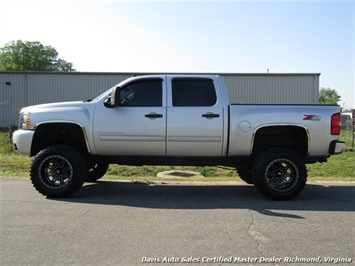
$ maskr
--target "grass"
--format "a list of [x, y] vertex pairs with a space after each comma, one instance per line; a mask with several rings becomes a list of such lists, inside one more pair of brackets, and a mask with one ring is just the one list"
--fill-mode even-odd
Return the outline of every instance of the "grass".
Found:
[[[155, 181], [174, 180], [199, 181], [231, 181], [239, 180], [237, 173], [234, 169], [218, 167], [187, 167], [153, 166], [135, 166], [111, 165], [104, 179], [117, 180], [144, 180]], [[355, 152], [347, 151], [339, 155], [331, 156], [326, 163], [319, 163], [307, 165], [308, 173], [308, 179], [312, 181], [320, 180], [321, 181], [332, 181], [336, 180], [345, 181], [355, 181]], [[17, 153], [13, 150], [10, 140], [9, 133], [0, 133], [0, 177], [13, 178], [28, 178], [29, 174], [29, 169], [32, 159]], [[205, 177], [199, 178], [184, 178], [178, 177], [175, 179], [170, 178], [166, 179], [158, 178], [157, 173], [168, 170], [187, 170], [200, 172]], [[350, 132], [343, 131], [340, 137], [341, 140], [345, 141], [348, 149], [351, 149], [352, 141]]]

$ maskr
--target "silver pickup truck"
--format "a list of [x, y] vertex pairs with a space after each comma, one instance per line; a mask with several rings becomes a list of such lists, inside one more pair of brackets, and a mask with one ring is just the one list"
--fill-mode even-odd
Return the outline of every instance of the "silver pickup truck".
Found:
[[35, 157], [31, 165], [30, 174], [33, 185], [41, 193], [49, 197], [61, 197], [72, 193], [80, 189], [84, 182], [96, 181], [105, 174], [110, 164], [141, 165], [189, 165], [208, 166], [223, 165], [236, 168], [240, 177], [248, 183], [253, 184], [267, 197], [279, 200], [286, 200], [297, 196], [305, 186], [307, 176], [306, 163], [325, 162], [330, 155], [341, 153], [346, 145], [339, 140], [340, 128], [340, 117], [339, 106], [331, 105], [234, 105], [229, 103], [228, 95], [223, 78], [217, 75], [149, 75], [129, 78], [91, 101], [44, 104], [23, 108], [19, 116], [19, 128], [13, 135], [14, 148], [20, 153]]

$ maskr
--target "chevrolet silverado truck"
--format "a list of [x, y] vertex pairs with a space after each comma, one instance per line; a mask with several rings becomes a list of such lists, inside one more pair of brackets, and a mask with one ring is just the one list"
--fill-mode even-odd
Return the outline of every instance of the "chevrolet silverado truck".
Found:
[[19, 115], [19, 129], [13, 133], [13, 141], [15, 148], [19, 153], [34, 157], [30, 170], [30, 177], [33, 185], [39, 192], [48, 197], [60, 197], [77, 192], [85, 182], [93, 182], [104, 176], [110, 164], [139, 165], [164, 165], [223, 166], [234, 167], [243, 181], [254, 185], [260, 192], [271, 199], [288, 200], [298, 195], [304, 189], [307, 177], [306, 163], [326, 162], [331, 155], [342, 153], [346, 143], [339, 141], [341, 115], [339, 105], [278, 105], [230, 104], [225, 84], [223, 78], [217, 75], [146, 75], [127, 79], [92, 100], [84, 102], [71, 102], [44, 104], [22, 108]]

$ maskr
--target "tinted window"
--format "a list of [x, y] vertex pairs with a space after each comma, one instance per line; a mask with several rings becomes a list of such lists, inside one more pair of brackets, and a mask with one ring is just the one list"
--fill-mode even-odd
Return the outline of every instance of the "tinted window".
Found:
[[162, 106], [162, 79], [146, 79], [148, 80], [143, 80], [131, 83], [122, 88], [120, 92], [121, 105], [124, 106]]
[[176, 78], [172, 82], [173, 106], [213, 106], [216, 102], [217, 98], [216, 97], [215, 86], [214, 88], [213, 80], [209, 79], [201, 78]]

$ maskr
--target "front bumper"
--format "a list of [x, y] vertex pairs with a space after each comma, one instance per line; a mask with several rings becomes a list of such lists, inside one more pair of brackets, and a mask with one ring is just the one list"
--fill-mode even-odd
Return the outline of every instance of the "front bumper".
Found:
[[27, 155], [30, 156], [31, 154], [31, 149], [33, 137], [35, 132], [30, 130], [18, 130], [13, 133], [13, 141], [15, 149], [15, 150], [21, 154]]
[[346, 145], [345, 142], [341, 141], [335, 140], [331, 142], [329, 149], [329, 154], [331, 155], [338, 154], [342, 153], [345, 149]]

